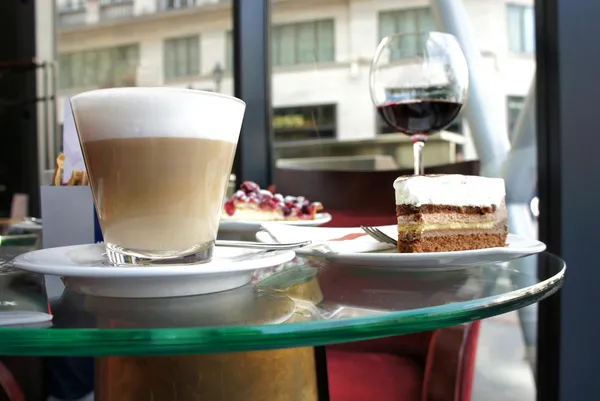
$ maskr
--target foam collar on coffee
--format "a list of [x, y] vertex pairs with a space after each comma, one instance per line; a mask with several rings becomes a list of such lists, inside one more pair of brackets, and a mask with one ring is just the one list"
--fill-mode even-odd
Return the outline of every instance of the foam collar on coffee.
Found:
[[172, 88], [141, 88], [112, 88], [81, 93], [71, 98], [72, 110], [81, 140], [88, 141], [123, 138], [171, 137], [180, 138], [200, 138], [213, 139], [237, 143], [239, 132], [246, 105], [241, 99], [213, 92]]

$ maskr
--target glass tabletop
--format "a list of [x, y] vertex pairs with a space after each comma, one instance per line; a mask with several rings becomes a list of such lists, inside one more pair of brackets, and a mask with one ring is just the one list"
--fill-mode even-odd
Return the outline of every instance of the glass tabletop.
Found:
[[[449, 270], [398, 269], [350, 266], [300, 258], [279, 267], [261, 272], [252, 284], [233, 290], [206, 295], [175, 298], [140, 299], [104, 298], [78, 294], [67, 290], [52, 303], [53, 327], [0, 327], [0, 355], [104, 356], [109, 355], [162, 355], [214, 353], [322, 345], [377, 338], [430, 330], [477, 320], [521, 308], [545, 298], [559, 289], [564, 279], [565, 263], [548, 252], [505, 263]], [[32, 289], [32, 280], [23, 279], [24, 272], [13, 272], [5, 268], [0, 283], [2, 287], [0, 305], [37, 305], [41, 311], [46, 303]], [[0, 322], [7, 309], [0, 308]], [[0, 255], [9, 252], [0, 247]]]

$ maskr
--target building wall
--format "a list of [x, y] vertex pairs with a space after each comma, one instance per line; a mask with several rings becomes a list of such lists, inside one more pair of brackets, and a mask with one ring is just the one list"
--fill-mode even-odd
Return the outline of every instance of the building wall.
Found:
[[[273, 67], [273, 102], [276, 107], [337, 103], [337, 138], [343, 140], [374, 137], [376, 133], [375, 111], [370, 99], [368, 83], [369, 63], [378, 41], [378, 15], [380, 11], [428, 6], [428, 0], [298, 0], [274, 2], [272, 20], [276, 24], [324, 19], [335, 19], [335, 62], [303, 66]], [[134, 18], [60, 30], [58, 48], [60, 53], [132, 43], [140, 43], [140, 67], [138, 71], [138, 85], [151, 86], [163, 85], [211, 89], [215, 87], [212, 71], [216, 63], [226, 66], [226, 33], [232, 29], [231, 11], [228, 5], [212, 4], [192, 10], [180, 10], [160, 13], [150, 12], [155, 3], [149, 0], [137, 0], [135, 11], [139, 15]], [[495, 96], [490, 102], [506, 118], [506, 96], [523, 96], [527, 93], [535, 70], [534, 55], [510, 54], [508, 47], [506, 2], [502, 0], [464, 0], [474, 34], [479, 45]], [[200, 76], [192, 78], [175, 79], [165, 83], [163, 67], [163, 42], [165, 38], [182, 36], [200, 33]], [[233, 90], [231, 75], [226, 72], [221, 87], [222, 92], [231, 94]], [[79, 91], [92, 88], [79, 88], [58, 93], [62, 98]], [[532, 4], [531, 1], [516, 0], [510, 3]], [[62, 120], [62, 107], [59, 107], [59, 120]]]

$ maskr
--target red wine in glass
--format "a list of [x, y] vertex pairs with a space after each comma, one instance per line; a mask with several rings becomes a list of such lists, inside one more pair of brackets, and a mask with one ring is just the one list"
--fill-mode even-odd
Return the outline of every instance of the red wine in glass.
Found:
[[453, 101], [424, 99], [422, 100], [413, 100], [393, 102], [377, 106], [377, 110], [382, 119], [391, 127], [399, 132], [409, 135], [428, 135], [439, 131], [450, 125], [458, 115], [462, 107], [462, 103], [458, 103]]
[[423, 174], [423, 147], [429, 136], [449, 126], [459, 114], [467, 98], [468, 86], [468, 66], [457, 40], [451, 35], [439, 32], [420, 32], [418, 33], [402, 33], [383, 38], [376, 51], [371, 64], [369, 83], [371, 96], [378, 113], [388, 126], [399, 132], [410, 136], [413, 142], [414, 164], [415, 175]]

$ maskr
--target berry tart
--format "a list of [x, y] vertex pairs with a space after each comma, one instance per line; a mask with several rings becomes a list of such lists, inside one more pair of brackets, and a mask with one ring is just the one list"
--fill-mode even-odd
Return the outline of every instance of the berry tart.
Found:
[[233, 219], [244, 221], [281, 221], [304, 220], [314, 220], [318, 212], [322, 210], [323, 206], [318, 202], [311, 202], [303, 197], [283, 196], [274, 192], [269, 190], [261, 189], [258, 184], [250, 181], [242, 182], [241, 188], [226, 201], [224, 207], [223, 220]]

